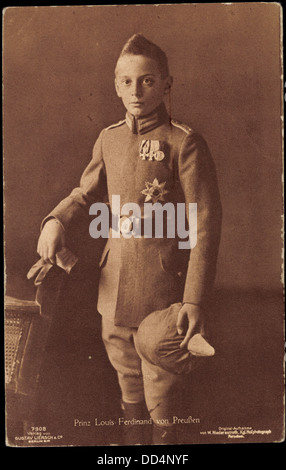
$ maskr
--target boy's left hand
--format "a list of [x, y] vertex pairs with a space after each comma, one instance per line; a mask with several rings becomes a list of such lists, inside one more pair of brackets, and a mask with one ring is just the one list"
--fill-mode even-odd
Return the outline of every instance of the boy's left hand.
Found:
[[179, 312], [176, 326], [177, 326], [178, 335], [182, 335], [186, 329], [186, 322], [187, 324], [187, 330], [184, 339], [180, 345], [180, 349], [181, 348], [187, 347], [189, 341], [193, 335], [197, 332], [203, 333], [203, 315], [202, 308], [196, 304], [185, 303], [182, 307]]

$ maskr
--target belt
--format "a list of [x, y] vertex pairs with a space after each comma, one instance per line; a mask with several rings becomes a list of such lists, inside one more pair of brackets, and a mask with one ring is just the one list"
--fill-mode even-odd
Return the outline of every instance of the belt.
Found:
[[170, 224], [169, 227], [168, 220], [166, 216], [161, 219], [163, 220], [156, 223], [155, 213], [150, 216], [138, 217], [133, 215], [128, 217], [129, 216], [121, 216], [119, 220], [119, 230], [122, 235], [127, 237], [127, 235], [132, 236], [136, 238], [144, 237], [145, 238], [175, 238], [175, 220], [169, 220]]

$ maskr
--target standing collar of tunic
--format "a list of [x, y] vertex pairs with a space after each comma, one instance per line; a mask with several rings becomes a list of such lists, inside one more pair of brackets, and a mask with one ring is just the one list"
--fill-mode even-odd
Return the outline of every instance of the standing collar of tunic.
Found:
[[128, 112], [126, 114], [126, 123], [130, 130], [135, 134], [144, 134], [151, 131], [170, 119], [166, 109], [164, 103], [163, 103], [151, 113], [143, 117], [137, 118]]

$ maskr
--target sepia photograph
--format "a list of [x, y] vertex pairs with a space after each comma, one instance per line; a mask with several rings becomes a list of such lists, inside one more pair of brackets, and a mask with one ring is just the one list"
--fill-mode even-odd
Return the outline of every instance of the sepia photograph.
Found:
[[[282, 6], [274, 2], [248, 2], [240, 3], [207, 3], [8, 7], [2, 11], [4, 246], [5, 437], [7, 447], [157, 446], [223, 444], [281, 443], [285, 440], [284, 365], [284, 286], [283, 47]], [[106, 454], [98, 464], [115, 463]]]

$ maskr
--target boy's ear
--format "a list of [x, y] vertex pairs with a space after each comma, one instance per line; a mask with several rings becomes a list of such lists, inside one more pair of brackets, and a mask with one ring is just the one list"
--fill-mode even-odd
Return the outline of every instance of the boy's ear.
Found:
[[173, 83], [173, 78], [172, 76], [168, 76], [165, 80], [164, 93], [165, 95], [169, 94]]
[[121, 96], [117, 82], [116, 77], [115, 77], [114, 81], [116, 92], [118, 97], [121, 98]]

